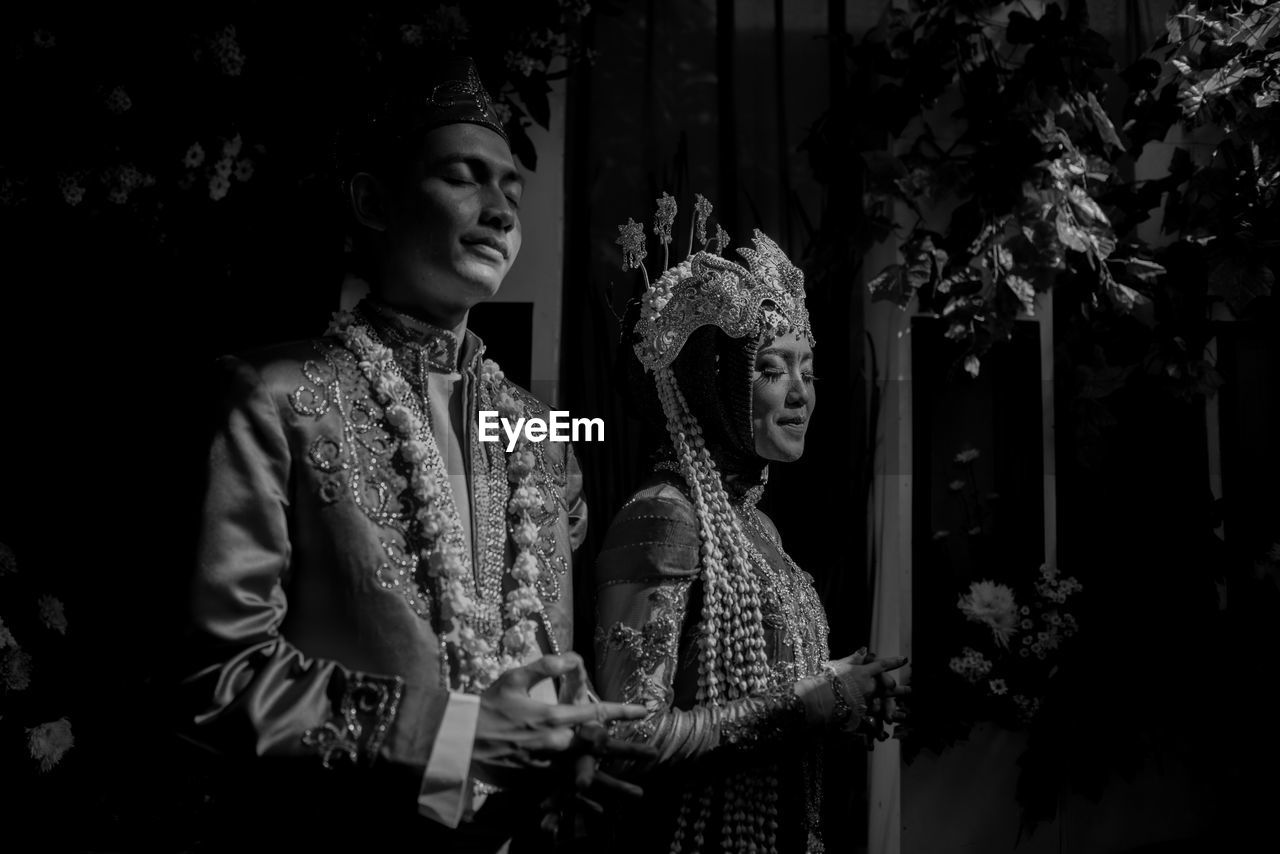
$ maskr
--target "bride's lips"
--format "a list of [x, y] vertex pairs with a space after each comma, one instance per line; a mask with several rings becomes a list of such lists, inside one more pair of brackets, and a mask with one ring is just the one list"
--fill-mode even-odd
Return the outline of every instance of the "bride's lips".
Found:
[[776, 423], [783, 428], [796, 433], [803, 433], [806, 429], [806, 423], [807, 419], [800, 417], [789, 417], [777, 419]]

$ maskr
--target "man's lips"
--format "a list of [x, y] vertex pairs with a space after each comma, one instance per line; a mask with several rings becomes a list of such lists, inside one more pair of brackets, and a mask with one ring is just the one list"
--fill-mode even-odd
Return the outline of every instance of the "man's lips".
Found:
[[777, 423], [782, 426], [803, 426], [806, 420], [804, 417], [796, 416], [777, 419]]
[[475, 237], [463, 238], [462, 243], [469, 246], [481, 246], [490, 248], [499, 253], [504, 260], [509, 257], [509, 252], [505, 244], [496, 238], [485, 236]]

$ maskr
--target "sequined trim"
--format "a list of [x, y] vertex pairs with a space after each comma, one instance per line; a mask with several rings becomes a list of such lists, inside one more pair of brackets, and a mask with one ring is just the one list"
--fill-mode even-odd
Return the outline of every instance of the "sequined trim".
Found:
[[625, 653], [632, 657], [626, 668], [628, 675], [622, 689], [624, 702], [644, 705], [651, 711], [648, 717], [636, 723], [621, 724], [618, 729], [620, 735], [633, 735], [647, 740], [656, 730], [655, 716], [669, 708], [674, 696], [672, 678], [677, 662], [680, 637], [691, 580], [663, 583], [649, 593], [650, 610], [647, 622], [639, 629], [620, 622], [607, 629], [602, 626], [597, 628], [596, 637], [602, 660], [613, 654]]
[[750, 712], [729, 717], [721, 723], [721, 736], [727, 743], [741, 747], [754, 746], [764, 742], [780, 739], [788, 732], [794, 732], [802, 728], [804, 723], [804, 708], [792, 685], [777, 687], [759, 698], [752, 698], [757, 702], [750, 704], [758, 707]]
[[420, 619], [431, 620], [431, 584], [417, 576], [417, 559], [409, 553], [409, 508], [403, 500], [409, 482], [394, 464], [397, 441], [383, 428], [383, 410], [374, 398], [351, 353], [335, 341], [325, 340], [314, 342], [320, 359], [306, 361], [302, 368], [304, 382], [288, 396], [290, 404], [299, 415], [320, 419], [335, 409], [340, 417], [340, 435], [322, 434], [313, 439], [306, 452], [312, 467], [324, 474], [319, 487], [321, 502], [335, 505], [345, 494], [372, 522], [387, 531], [380, 540], [385, 558], [377, 570], [376, 579], [381, 588], [397, 591]]
[[367, 764], [373, 761], [381, 748], [398, 709], [403, 693], [403, 680], [397, 677], [378, 677], [356, 673], [346, 675], [346, 683], [334, 717], [320, 726], [307, 730], [302, 737], [303, 744], [317, 751], [325, 768], [332, 768], [339, 761], [351, 764]]
[[[530, 519], [539, 529], [539, 537], [533, 548], [542, 570], [537, 582], [537, 592], [544, 602], [556, 602], [561, 601], [563, 580], [569, 570], [569, 559], [560, 549], [556, 530], [560, 514], [570, 509], [565, 497], [567, 478], [568, 452], [557, 450], [552, 454], [548, 442], [537, 442], [530, 445], [535, 455], [534, 483], [544, 496], [543, 506], [530, 512]], [[521, 402], [528, 413], [540, 413], [544, 408], [536, 398], [519, 387], [508, 384], [508, 388], [515, 398]], [[548, 625], [548, 633], [553, 634]]]

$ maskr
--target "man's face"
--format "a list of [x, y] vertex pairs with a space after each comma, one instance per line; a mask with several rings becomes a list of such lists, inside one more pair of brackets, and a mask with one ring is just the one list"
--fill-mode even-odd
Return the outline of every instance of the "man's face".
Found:
[[799, 459], [803, 453], [809, 420], [816, 402], [814, 390], [813, 354], [807, 340], [792, 332], [773, 338], [765, 334], [757, 354], [753, 382], [752, 424], [755, 448], [758, 455], [767, 460], [787, 462]]
[[449, 314], [463, 311], [495, 295], [522, 246], [518, 209], [524, 185], [507, 144], [497, 133], [475, 124], [453, 124], [434, 129], [425, 135], [420, 158], [408, 171], [386, 186], [386, 254], [380, 292], [390, 302], [420, 307], [432, 313]]

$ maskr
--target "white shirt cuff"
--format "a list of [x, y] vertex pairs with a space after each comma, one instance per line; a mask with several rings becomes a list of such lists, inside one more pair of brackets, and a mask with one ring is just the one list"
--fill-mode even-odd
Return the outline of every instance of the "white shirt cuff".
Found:
[[451, 691], [424, 775], [418, 799], [419, 813], [450, 828], [456, 828], [463, 818], [468, 800], [469, 772], [480, 707], [480, 696]]

